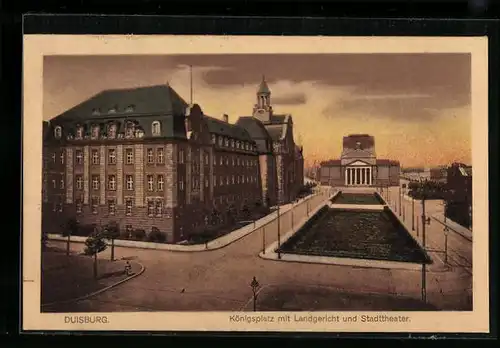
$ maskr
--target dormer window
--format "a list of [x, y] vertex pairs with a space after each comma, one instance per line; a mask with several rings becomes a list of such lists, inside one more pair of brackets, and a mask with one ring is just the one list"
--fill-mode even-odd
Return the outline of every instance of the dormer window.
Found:
[[135, 111], [135, 106], [133, 105], [129, 105], [125, 110], [125, 112], [130, 112], [128, 113], [133, 112]]
[[84, 130], [83, 126], [79, 125], [78, 127], [77, 125], [76, 134], [76, 138], [78, 139], [82, 139], [84, 136]]
[[134, 136], [134, 124], [130, 122], [128, 123], [127, 123], [125, 136], [128, 138], [130, 138]]
[[99, 137], [99, 126], [97, 125], [93, 125], [92, 127], [91, 134], [91, 138], [94, 139], [98, 139]]
[[154, 121], [152, 124], [152, 135], [155, 136], [159, 136], [161, 133], [161, 126], [159, 121]]
[[229, 147], [229, 139], [227, 138], [225, 138], [225, 146], [228, 147]]
[[231, 141], [231, 147], [234, 148], [235, 146], [235, 142], [233, 138]]
[[238, 140], [236, 143], [236, 148], [239, 149], [240, 149], [240, 143]]
[[113, 107], [108, 110], [108, 114], [113, 114], [117, 112], [117, 107], [115, 107], [117, 106]]
[[92, 115], [95, 116], [100, 115], [100, 110], [96, 108], [94, 108], [92, 112]]
[[216, 142], [216, 137], [213, 133], [211, 137], [211, 139], [213, 144], [217, 143]]
[[222, 146], [223, 142], [223, 140], [222, 136], [219, 136], [218, 140], [219, 146]]
[[62, 136], [62, 127], [60, 126], [56, 126], [54, 129], [54, 135], [56, 139], [60, 139]]
[[138, 129], [136, 132], [136, 137], [139, 138], [143, 138], [144, 136], [144, 131], [142, 129]]
[[113, 139], [116, 137], [117, 127], [117, 125], [115, 124], [111, 124], [109, 125], [108, 126], [108, 132], [107, 137]]

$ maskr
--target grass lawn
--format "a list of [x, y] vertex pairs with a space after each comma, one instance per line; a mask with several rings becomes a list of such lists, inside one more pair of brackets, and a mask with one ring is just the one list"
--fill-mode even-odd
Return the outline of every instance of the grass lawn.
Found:
[[[257, 311], [336, 311], [340, 310], [357, 311], [411, 311], [436, 310], [436, 308], [417, 299], [403, 297], [392, 295], [352, 293], [339, 291], [335, 289], [318, 287], [298, 286], [282, 286], [278, 287], [272, 287], [263, 289], [259, 294], [257, 300]], [[245, 309], [249, 311], [252, 310], [253, 303], [249, 303]]]
[[421, 263], [430, 261], [427, 255], [411, 237], [405, 229], [389, 211], [380, 212], [375, 211], [323, 209], [300, 230], [282, 245], [281, 252], [286, 253], [322, 256], [370, 259]]
[[[41, 301], [42, 305], [48, 303], [69, 300], [81, 297], [109, 286], [127, 277], [124, 271], [126, 260], [121, 260], [113, 261], [98, 259], [98, 278], [94, 280], [93, 273], [93, 257], [75, 254], [67, 256], [64, 250], [51, 247], [42, 252], [42, 278]], [[130, 261], [132, 268], [132, 272], [137, 273], [140, 269], [140, 265], [135, 262]]]

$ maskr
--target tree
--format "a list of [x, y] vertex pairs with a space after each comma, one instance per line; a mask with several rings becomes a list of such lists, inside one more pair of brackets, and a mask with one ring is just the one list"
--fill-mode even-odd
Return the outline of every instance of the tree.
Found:
[[89, 236], [85, 242], [85, 247], [84, 251], [85, 255], [94, 256], [94, 262], [93, 269], [94, 277], [96, 280], [98, 275], [97, 258], [97, 254], [107, 249], [107, 245], [105, 241], [106, 236], [96, 228], [93, 233]]
[[67, 246], [66, 250], [67, 256], [69, 256], [70, 250], [70, 239], [71, 235], [76, 235], [78, 232], [79, 226], [79, 222], [74, 218], [69, 218], [66, 224], [66, 227], [64, 231], [66, 233], [67, 237]]
[[120, 236], [120, 228], [118, 223], [114, 221], [110, 221], [104, 228], [103, 233], [105, 237], [111, 240], [111, 259], [113, 262], [114, 258], [114, 240]]

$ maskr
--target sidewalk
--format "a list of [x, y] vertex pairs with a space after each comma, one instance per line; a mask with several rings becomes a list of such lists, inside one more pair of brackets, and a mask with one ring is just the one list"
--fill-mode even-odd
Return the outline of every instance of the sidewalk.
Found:
[[[156, 243], [137, 241], [115, 239], [114, 245], [119, 247], [140, 248], [144, 249], [165, 250], [183, 252], [197, 252], [215, 250], [222, 248], [242, 238], [266, 225], [271, 222], [277, 219], [278, 212], [276, 211], [264, 217], [239, 229], [231, 232], [223, 236], [213, 240], [205, 244], [187, 245]], [[320, 193], [316, 193], [301, 199], [296, 203], [293, 206], [296, 207], [305, 203], [324, 193]], [[280, 206], [280, 217], [292, 209], [292, 204], [292, 203]], [[84, 243], [87, 238], [78, 236], [71, 236], [69, 241], [79, 243]], [[47, 236], [52, 240], [67, 241], [67, 238], [60, 235], [50, 234]], [[108, 241], [108, 246], [112, 243]], [[319, 204], [324, 204], [324, 202]]]

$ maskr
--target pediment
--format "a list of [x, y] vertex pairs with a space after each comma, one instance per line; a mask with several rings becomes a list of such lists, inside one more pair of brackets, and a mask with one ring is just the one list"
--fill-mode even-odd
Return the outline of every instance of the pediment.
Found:
[[346, 164], [349, 166], [369, 166], [371, 165], [363, 161], [357, 160], [353, 162]]
[[372, 151], [364, 150], [356, 149], [358, 150], [354, 150], [348, 149], [350, 150], [344, 150], [343, 154], [342, 155], [343, 158], [351, 158], [356, 157], [354, 158], [367, 157], [373, 157], [374, 155]]

